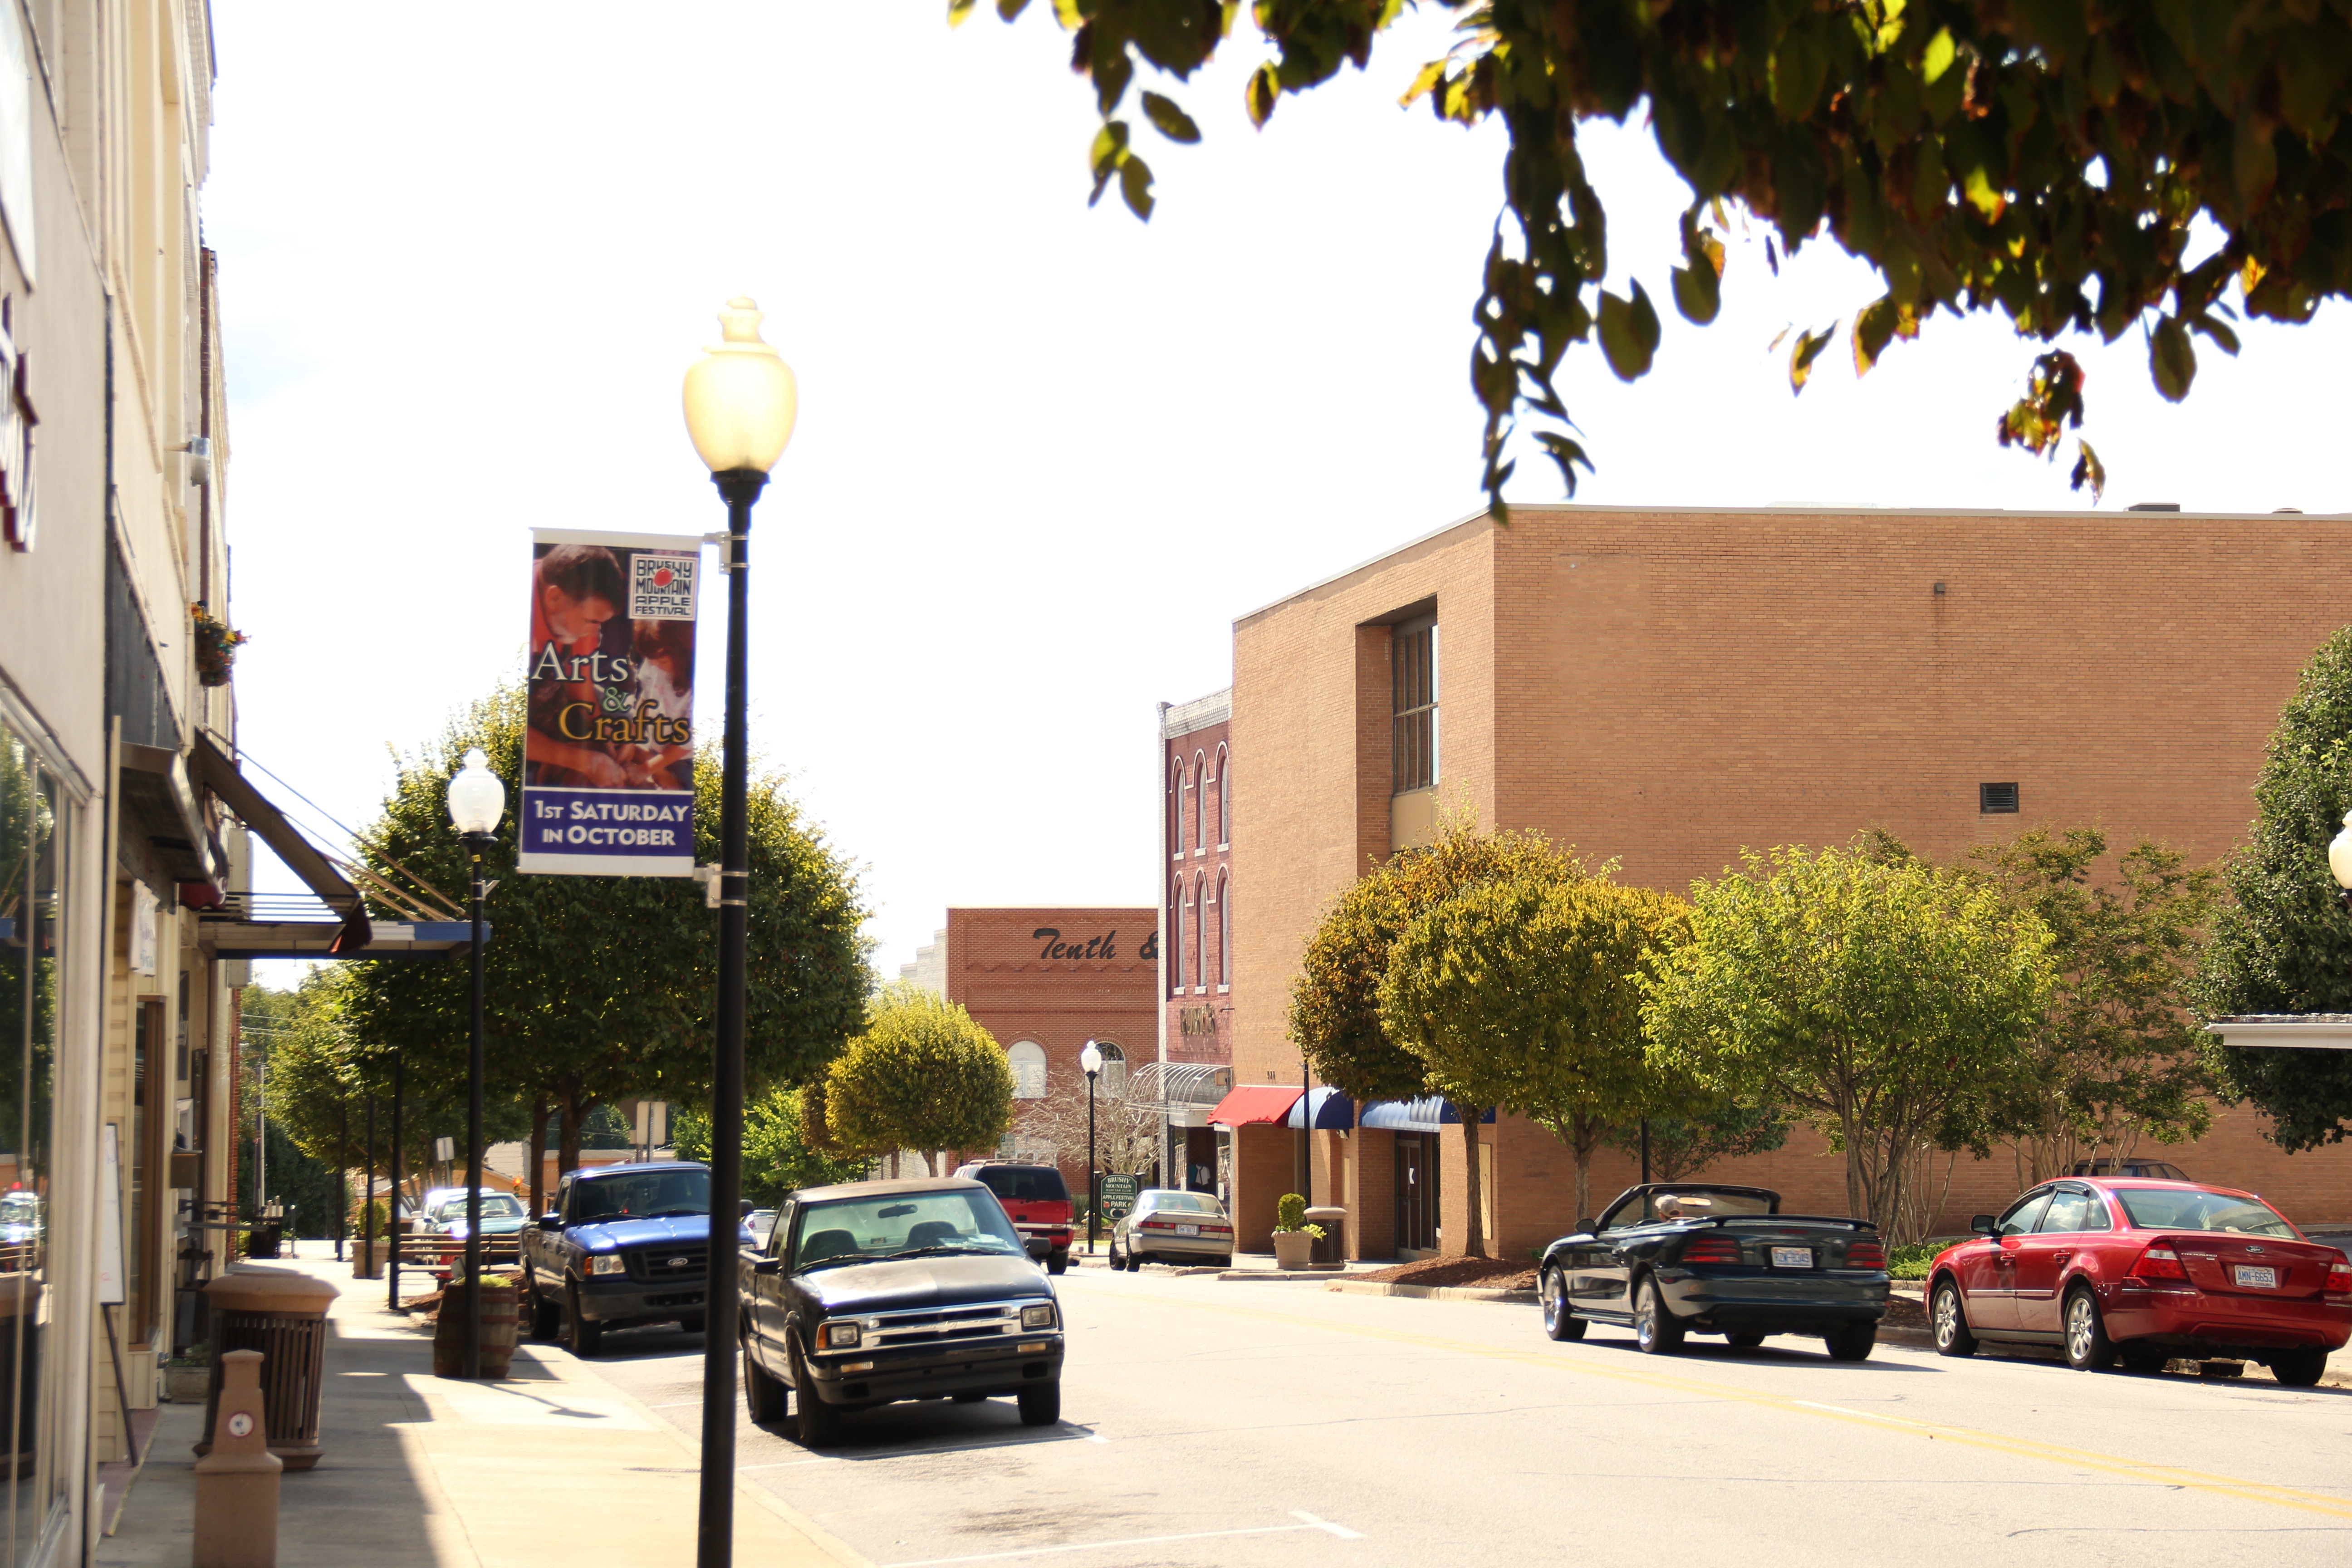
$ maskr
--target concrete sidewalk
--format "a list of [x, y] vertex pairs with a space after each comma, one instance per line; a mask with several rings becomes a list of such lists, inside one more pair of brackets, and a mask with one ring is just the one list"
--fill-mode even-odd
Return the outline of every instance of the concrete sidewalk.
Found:
[[[544, 1568], [552, 1563], [618, 1562], [652, 1568], [690, 1568], [695, 1556], [698, 1445], [583, 1363], [550, 1346], [521, 1346], [508, 1381], [471, 1384], [433, 1378], [429, 1329], [387, 1310], [379, 1289], [348, 1279], [348, 1265], [305, 1261], [275, 1266], [328, 1279], [347, 1291], [331, 1313], [321, 1426], [325, 1456], [313, 1470], [282, 1478], [278, 1563], [288, 1568]], [[149, 1458], [111, 1537], [101, 1542], [95, 1561], [105, 1568], [184, 1568], [192, 1559], [195, 1482], [191, 1445], [201, 1436], [202, 1406], [167, 1405]], [[769, 1568], [868, 1568], [864, 1561], [759, 1488], [737, 1485], [736, 1558]]]

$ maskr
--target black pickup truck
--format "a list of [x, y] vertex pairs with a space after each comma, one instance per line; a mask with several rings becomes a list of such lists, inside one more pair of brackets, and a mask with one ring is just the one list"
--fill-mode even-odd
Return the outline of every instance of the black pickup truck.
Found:
[[521, 1256], [533, 1338], [562, 1337], [576, 1356], [594, 1356], [606, 1328], [673, 1321], [688, 1332], [701, 1332], [707, 1310], [709, 1170], [697, 1162], [622, 1163], [574, 1171], [560, 1179], [553, 1209], [522, 1232]]
[[1589, 1321], [1628, 1325], [1643, 1352], [1671, 1354], [1689, 1333], [1722, 1333], [1734, 1347], [1753, 1348], [1770, 1333], [1819, 1336], [1836, 1361], [1861, 1361], [1870, 1354], [1890, 1296], [1885, 1254], [1878, 1230], [1866, 1219], [1780, 1215], [1779, 1194], [1767, 1189], [1705, 1184], [1650, 1184], [1627, 1189], [1601, 1216], [1549, 1246], [1542, 1260], [1539, 1287], [1545, 1331], [1554, 1340], [1581, 1340]]
[[861, 1183], [799, 1190], [780, 1212], [766, 1246], [740, 1260], [740, 1323], [747, 1404], [754, 1422], [772, 1424], [784, 1416], [787, 1395], [797, 1408], [799, 1440], [814, 1447], [838, 1441], [844, 1412], [900, 1401], [947, 1398], [962, 1403], [1014, 1396], [1023, 1424], [1045, 1426], [1058, 1420], [1064, 1342], [1057, 1297], [992, 1191], [976, 1181], [947, 1178]]

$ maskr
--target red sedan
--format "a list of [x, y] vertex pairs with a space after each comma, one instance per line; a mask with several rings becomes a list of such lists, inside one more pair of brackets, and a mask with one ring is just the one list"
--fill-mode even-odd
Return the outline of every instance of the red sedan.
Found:
[[2193, 1183], [2126, 1177], [2064, 1177], [2030, 1190], [2000, 1216], [1975, 1216], [1976, 1238], [1947, 1247], [1930, 1266], [1930, 1313], [1937, 1349], [1945, 1355], [1970, 1356], [1981, 1342], [2062, 1345], [2071, 1367], [2158, 1371], [2173, 1357], [2249, 1360], [2265, 1364], [2282, 1384], [2310, 1387], [2323, 1375], [2328, 1353], [2352, 1339], [2352, 1262], [2334, 1247], [2313, 1243], [2256, 1194]]

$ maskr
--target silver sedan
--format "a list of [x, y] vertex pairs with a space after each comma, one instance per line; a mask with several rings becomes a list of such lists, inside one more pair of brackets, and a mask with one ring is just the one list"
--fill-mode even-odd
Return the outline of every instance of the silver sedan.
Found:
[[1115, 1223], [1110, 1236], [1108, 1265], [1114, 1270], [1137, 1268], [1146, 1261], [1231, 1267], [1234, 1237], [1232, 1221], [1221, 1200], [1213, 1194], [1169, 1189], [1149, 1189], [1139, 1194], [1133, 1208]]

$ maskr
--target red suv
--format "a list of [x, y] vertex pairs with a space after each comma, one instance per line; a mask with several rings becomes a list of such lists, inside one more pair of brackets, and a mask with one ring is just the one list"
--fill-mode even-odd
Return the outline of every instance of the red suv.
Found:
[[2000, 1215], [1975, 1216], [1976, 1238], [1947, 1247], [1930, 1265], [1930, 1313], [1937, 1347], [1944, 1355], [1969, 1356], [1981, 1342], [2059, 1345], [2075, 1369], [2159, 1370], [2173, 1357], [2249, 1360], [2268, 1365], [2280, 1384], [2308, 1387], [2319, 1382], [2329, 1352], [2352, 1339], [2352, 1261], [2336, 1248], [2312, 1242], [2256, 1194], [2200, 1184], [2121, 1176], [2063, 1177], [2032, 1189]]
[[1059, 1169], [1054, 1166], [984, 1162], [966, 1164], [955, 1171], [956, 1177], [978, 1180], [995, 1194], [1034, 1256], [1041, 1242], [1046, 1250], [1044, 1259], [1050, 1273], [1062, 1275], [1068, 1267], [1074, 1224], [1074, 1205]]

